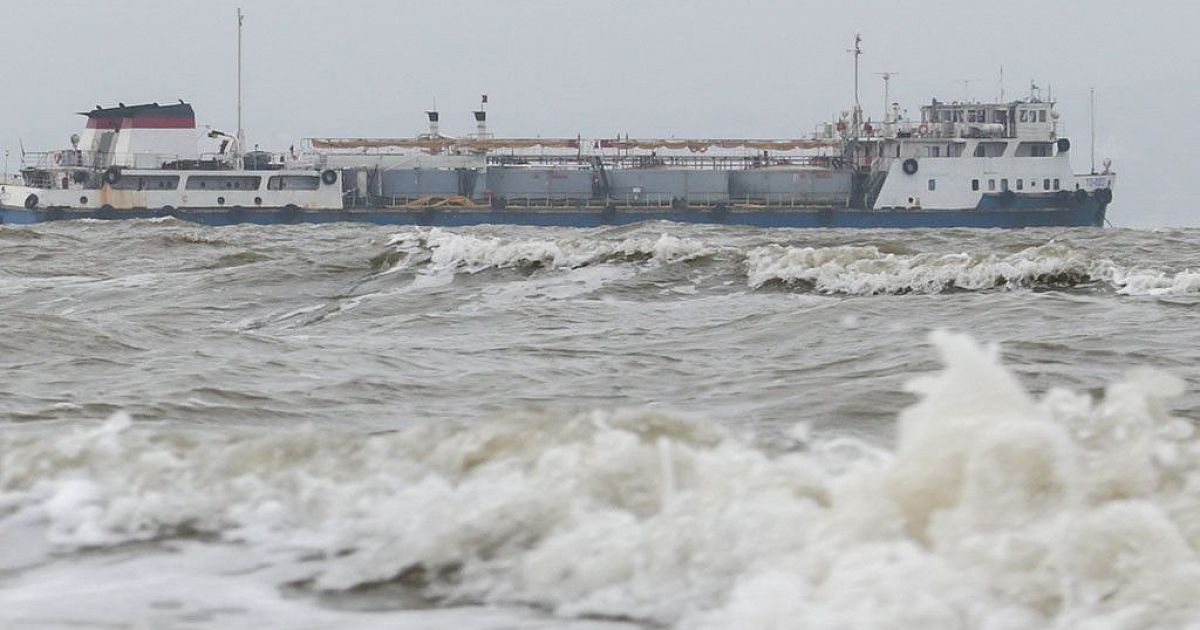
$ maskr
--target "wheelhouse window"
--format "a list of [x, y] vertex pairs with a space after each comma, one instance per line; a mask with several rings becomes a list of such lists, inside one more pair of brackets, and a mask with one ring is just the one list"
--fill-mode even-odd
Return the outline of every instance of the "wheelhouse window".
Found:
[[940, 146], [929, 146], [928, 149], [928, 157], [940, 157]]
[[971, 190], [976, 191], [980, 190], [980, 180], [976, 179], [973, 179], [971, 183]]
[[929, 191], [933, 191], [936, 190], [936, 180], [934, 179], [929, 179], [928, 182], [927, 186]]
[[1019, 111], [1019, 122], [1024, 123], [1029, 123], [1046, 122], [1046, 114], [1045, 110], [1027, 110], [1023, 109]]
[[319, 176], [313, 175], [276, 175], [269, 178], [267, 186], [268, 190], [317, 190], [320, 186]]
[[1007, 146], [1007, 142], [980, 142], [976, 147], [974, 153], [974, 157], [987, 157], [991, 158], [1004, 156]]
[[1016, 153], [1016, 157], [1051, 157], [1053, 154], [1053, 144], [1046, 142], [1023, 142], [1018, 144]]

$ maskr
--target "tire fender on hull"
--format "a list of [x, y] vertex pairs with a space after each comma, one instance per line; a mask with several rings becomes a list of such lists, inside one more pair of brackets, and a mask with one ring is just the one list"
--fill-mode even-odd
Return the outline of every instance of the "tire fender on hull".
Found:
[[110, 186], [113, 186], [119, 182], [122, 174], [120, 167], [112, 166], [105, 171], [103, 175], [103, 181]]

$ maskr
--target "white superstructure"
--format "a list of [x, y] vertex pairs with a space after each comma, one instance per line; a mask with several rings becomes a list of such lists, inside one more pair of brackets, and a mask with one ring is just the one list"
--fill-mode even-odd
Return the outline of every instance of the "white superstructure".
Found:
[[[945, 103], [935, 101], [921, 108], [921, 121], [903, 121], [895, 107], [881, 125], [863, 124], [858, 138], [848, 138], [848, 151], [858, 171], [868, 174], [862, 188], [864, 206], [874, 210], [903, 209], [953, 210], [975, 208], [1033, 207], [1055, 203], [1078, 191], [1109, 196], [1116, 177], [1107, 161], [1102, 172], [1075, 175], [1070, 162], [1071, 141], [1059, 134], [1059, 116], [1053, 103], [1034, 98], [1006, 103], [953, 102]], [[850, 127], [843, 121], [836, 126], [846, 136]]]
[[[340, 209], [342, 205], [341, 175], [337, 170], [306, 168], [261, 151], [242, 155], [235, 138], [217, 131], [198, 136], [192, 106], [182, 102], [169, 105], [149, 104], [95, 109], [83, 114], [88, 120], [83, 133], [72, 137], [71, 149], [25, 154], [19, 182], [4, 182], [0, 187], [0, 205], [30, 209], [161, 210], [219, 208], [265, 208]], [[220, 142], [215, 152], [203, 153], [197, 147], [204, 137]]]

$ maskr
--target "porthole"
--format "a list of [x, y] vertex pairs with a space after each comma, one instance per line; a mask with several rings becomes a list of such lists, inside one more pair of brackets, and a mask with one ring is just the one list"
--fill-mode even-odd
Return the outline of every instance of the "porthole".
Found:
[[260, 197], [255, 197], [254, 201], [257, 206], [261, 206], [262, 204], [262, 198]]
[[85, 196], [81, 196], [79, 200], [80, 204], [84, 205], [88, 204], [88, 197]]
[[225, 203], [225, 199], [222, 195], [222, 197], [218, 197], [217, 200], [218, 205], [224, 205]]

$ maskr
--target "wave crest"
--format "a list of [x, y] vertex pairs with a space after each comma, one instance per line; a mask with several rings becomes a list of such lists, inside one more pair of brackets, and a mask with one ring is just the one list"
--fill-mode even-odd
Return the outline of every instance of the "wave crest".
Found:
[[655, 237], [634, 237], [622, 239], [589, 238], [564, 239], [506, 238], [453, 233], [433, 228], [397, 233], [389, 240], [390, 251], [376, 258], [375, 265], [394, 271], [426, 265], [431, 272], [461, 272], [473, 274], [486, 270], [512, 268], [531, 270], [545, 268], [571, 269], [605, 263], [652, 262], [661, 264], [694, 260], [714, 253], [716, 248], [698, 240], [675, 237], [665, 233]]
[[496, 237], [450, 232], [434, 228], [395, 233], [386, 250], [371, 260], [373, 267], [386, 273], [403, 271], [448, 278], [458, 273], [477, 274], [490, 270], [513, 269], [529, 272], [541, 270], [567, 270], [600, 265], [636, 265], [653, 267], [673, 263], [715, 262], [717, 272], [741, 277], [752, 290], [775, 287], [820, 294], [861, 296], [1031, 289], [1093, 289], [1134, 296], [1200, 296], [1200, 272], [1189, 269], [1175, 270], [1125, 266], [1094, 253], [1054, 241], [1009, 252], [898, 252], [876, 245], [791, 246], [774, 243], [754, 246], [720, 245], [693, 238], [682, 238], [666, 234], [617, 238], [590, 235], [573, 238]]
[[749, 284], [756, 289], [774, 283], [790, 286], [803, 286], [819, 293], [861, 295], [916, 293], [937, 293], [956, 290], [973, 291], [993, 289], [1069, 287], [1082, 285], [1098, 280], [1095, 267], [1087, 257], [1062, 245], [1050, 243], [1042, 246], [1028, 248], [1013, 254], [925, 253], [906, 255], [882, 252], [875, 246], [849, 247], [799, 248], [774, 245], [752, 249], [747, 255], [747, 272]]

